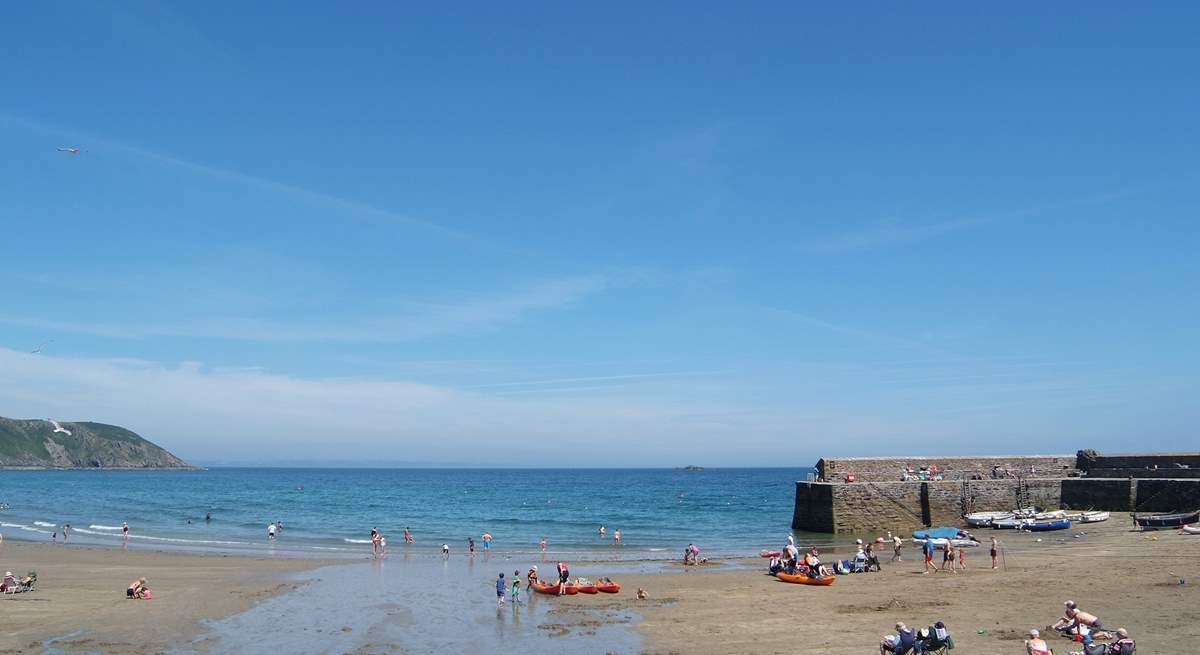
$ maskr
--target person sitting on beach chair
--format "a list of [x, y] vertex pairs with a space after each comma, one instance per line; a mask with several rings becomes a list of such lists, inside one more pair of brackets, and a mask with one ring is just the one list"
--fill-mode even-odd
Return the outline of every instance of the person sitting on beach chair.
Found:
[[19, 589], [19, 583], [11, 571], [6, 571], [2, 582], [0, 582], [0, 590], [4, 593], [18, 593]]
[[1126, 628], [1119, 628], [1116, 632], [1118, 640], [1108, 646], [1107, 655], [1133, 655], [1136, 651], [1136, 645], [1133, 639], [1129, 638]]
[[897, 634], [885, 636], [880, 643], [880, 655], [905, 655], [916, 652], [918, 647], [917, 645], [915, 632], [907, 628], [903, 622], [897, 622], [895, 626]]
[[943, 621], [938, 621], [932, 626], [920, 632], [919, 639], [919, 650], [923, 653], [943, 653], [954, 648], [954, 643]]

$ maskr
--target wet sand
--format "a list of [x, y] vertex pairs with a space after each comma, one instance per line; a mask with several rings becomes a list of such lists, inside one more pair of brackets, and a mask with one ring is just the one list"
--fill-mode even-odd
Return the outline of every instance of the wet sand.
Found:
[[[199, 620], [233, 615], [248, 609], [258, 601], [293, 588], [297, 583], [283, 581], [278, 574], [321, 566], [321, 561], [168, 553], [137, 549], [128, 550], [29, 543], [8, 539], [0, 547], [0, 572], [12, 570], [18, 577], [33, 569], [40, 573], [37, 592], [0, 596], [0, 653], [43, 653], [43, 641], [68, 635], [78, 635], [55, 641], [51, 646], [70, 652], [100, 652], [114, 654], [164, 652], [174, 645], [187, 642], [202, 629]], [[155, 597], [148, 601], [125, 600], [125, 588], [137, 577], [146, 577]]]
[[[643, 586], [652, 597], [640, 603], [627, 597], [644, 620], [635, 628], [645, 637], [643, 648], [648, 653], [818, 653], [830, 655], [860, 655], [878, 652], [878, 642], [900, 620], [915, 629], [943, 620], [949, 627], [959, 653], [995, 655], [1024, 653], [1023, 641], [1030, 627], [1044, 631], [1063, 614], [1063, 600], [1074, 599], [1081, 608], [1099, 616], [1110, 629], [1126, 627], [1143, 653], [1180, 653], [1194, 650], [1196, 626], [1200, 621], [1200, 536], [1179, 535], [1177, 531], [1132, 532], [1123, 516], [1107, 522], [1056, 533], [1024, 534], [998, 531], [1004, 546], [1006, 569], [991, 571], [987, 546], [992, 530], [977, 530], [985, 544], [968, 552], [966, 573], [921, 575], [920, 549], [907, 544], [900, 564], [890, 564], [891, 550], [887, 549], [881, 573], [841, 575], [832, 587], [813, 587], [783, 583], [760, 572], [714, 571], [712, 567], [699, 567], [675, 574], [626, 576], [623, 593]], [[1046, 639], [1058, 655], [1081, 649], [1064, 638], [1053, 636]]]

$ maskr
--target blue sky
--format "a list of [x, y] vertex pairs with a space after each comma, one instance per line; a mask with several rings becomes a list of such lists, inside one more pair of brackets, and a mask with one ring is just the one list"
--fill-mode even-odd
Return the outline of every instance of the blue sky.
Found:
[[0, 415], [100, 420], [129, 426], [194, 461], [630, 465], [807, 465], [820, 454], [1119, 450], [1187, 447], [1197, 425], [1200, 239], [1195, 213], [1200, 8], [1189, 4], [974, 7], [870, 3], [847, 9], [761, 2], [739, 7], [701, 3], [416, 7], [382, 3], [350, 10], [312, 3], [212, 6], [135, 3], [38, 3], [12, 7], [0, 30], [5, 60], [0, 117]]

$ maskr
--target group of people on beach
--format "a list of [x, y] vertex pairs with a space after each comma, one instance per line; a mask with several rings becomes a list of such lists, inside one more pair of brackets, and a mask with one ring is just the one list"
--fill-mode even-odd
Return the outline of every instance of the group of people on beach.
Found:
[[[1136, 649], [1136, 644], [1124, 627], [1109, 632], [1099, 617], [1080, 608], [1074, 600], [1066, 600], [1064, 604], [1064, 616], [1051, 626], [1052, 630], [1082, 644], [1082, 651], [1074, 651], [1073, 655], [1132, 655]], [[1030, 638], [1026, 642], [1027, 655], [1049, 655], [1051, 649], [1041, 637], [1038, 630], [1030, 630]], [[1112, 641], [1106, 645], [1098, 641]]]

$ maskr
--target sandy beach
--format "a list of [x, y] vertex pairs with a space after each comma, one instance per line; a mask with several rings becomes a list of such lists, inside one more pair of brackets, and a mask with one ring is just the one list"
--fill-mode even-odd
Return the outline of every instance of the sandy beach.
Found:
[[[643, 586], [651, 595], [651, 600], [633, 604], [644, 619], [637, 627], [649, 653], [816, 653], [839, 655], [878, 653], [877, 643], [899, 620], [916, 629], [942, 619], [950, 628], [959, 652], [974, 655], [1020, 654], [1029, 628], [1044, 629], [1062, 615], [1064, 600], [1073, 599], [1112, 628], [1125, 627], [1138, 642], [1140, 653], [1190, 652], [1200, 614], [1200, 536], [1180, 536], [1177, 531], [1133, 532], [1119, 516], [1108, 523], [1058, 533], [1022, 534], [1001, 530], [1006, 567], [991, 571], [986, 547], [992, 530], [979, 530], [985, 545], [969, 550], [966, 573], [922, 575], [919, 548], [906, 544], [903, 563], [891, 564], [887, 548], [882, 572], [840, 576], [831, 588], [785, 584], [760, 572], [712, 572], [700, 567], [681, 573], [630, 577], [621, 582], [631, 591]], [[1055, 636], [1047, 640], [1059, 655], [1078, 649], [1065, 639]]]
[[[293, 588], [296, 584], [282, 581], [278, 574], [319, 566], [321, 561], [224, 556], [217, 554], [180, 554], [144, 550], [38, 544], [7, 539], [0, 547], [0, 567], [20, 576], [33, 569], [40, 574], [37, 592], [0, 596], [0, 653], [42, 653], [44, 641], [79, 632], [79, 636], [56, 641], [54, 645], [69, 652], [86, 651], [117, 654], [164, 652], [173, 645], [187, 642], [200, 630], [199, 620], [227, 616], [246, 610], [260, 600]], [[137, 577], [145, 577], [156, 598], [149, 601], [125, 600], [125, 587]]]
[[[4, 619], [0, 653], [42, 652], [44, 640], [80, 633], [52, 644], [66, 652], [142, 653], [167, 651], [176, 646], [217, 653], [222, 647], [190, 642], [202, 631], [201, 619], [232, 616], [258, 605], [258, 619], [234, 623], [237, 632], [261, 630], [275, 616], [295, 619], [285, 634], [313, 631], [295, 644], [329, 644], [312, 652], [432, 652], [448, 621], [466, 605], [484, 607], [473, 623], [481, 636], [497, 629], [517, 630], [524, 615], [524, 639], [533, 633], [532, 653], [557, 643], [579, 652], [629, 652], [628, 641], [614, 641], [614, 630], [635, 630], [644, 653], [793, 653], [798, 651], [845, 655], [877, 652], [877, 642], [898, 620], [919, 628], [941, 619], [950, 627], [960, 652], [984, 655], [1021, 653], [1028, 628], [1044, 629], [1061, 615], [1063, 600], [1073, 599], [1112, 628], [1127, 627], [1144, 653], [1174, 652], [1191, 638], [1200, 615], [1200, 537], [1181, 536], [1174, 531], [1135, 532], [1118, 519], [1085, 529], [1035, 535], [1002, 531], [1002, 569], [990, 570], [986, 545], [992, 531], [979, 531], [985, 545], [969, 550], [966, 572], [922, 575], [918, 547], [906, 545], [902, 563], [884, 562], [883, 572], [840, 576], [831, 588], [788, 585], [762, 573], [765, 561], [755, 558], [685, 568], [672, 562], [662, 573], [621, 574], [622, 594], [614, 596], [535, 597], [522, 615], [487, 611], [491, 592], [485, 577], [442, 596], [421, 593], [418, 609], [409, 594], [384, 586], [363, 606], [337, 616], [336, 584], [311, 594], [286, 594], [305, 583], [283, 580], [280, 574], [321, 566], [328, 562], [56, 546], [8, 541], [0, 549], [4, 568], [18, 573], [38, 569], [43, 583], [38, 593], [0, 598]], [[408, 585], [437, 586], [418, 582], [418, 570], [431, 582], [473, 567], [484, 577], [494, 568], [526, 566], [508, 558], [438, 561], [434, 558], [398, 556], [388, 563], [341, 563], [312, 573], [314, 578], [343, 578], [367, 593], [387, 581], [386, 567]], [[124, 601], [124, 585], [144, 574], [157, 595], [151, 602]], [[333, 634], [366, 633], [373, 648], [335, 648]], [[1051, 644], [1060, 655], [1075, 649], [1067, 640], [1052, 636]], [[651, 595], [645, 602], [634, 599], [639, 586]], [[582, 571], [610, 564], [579, 562]]]

